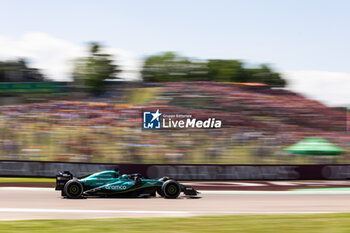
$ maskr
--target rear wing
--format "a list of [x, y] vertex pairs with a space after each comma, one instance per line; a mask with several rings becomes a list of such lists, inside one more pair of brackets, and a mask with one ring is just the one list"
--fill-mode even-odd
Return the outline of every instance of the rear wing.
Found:
[[68, 171], [63, 171], [65, 172], [59, 172], [56, 176], [56, 185], [55, 190], [63, 190], [64, 186], [69, 180], [73, 179], [73, 175], [72, 173]]

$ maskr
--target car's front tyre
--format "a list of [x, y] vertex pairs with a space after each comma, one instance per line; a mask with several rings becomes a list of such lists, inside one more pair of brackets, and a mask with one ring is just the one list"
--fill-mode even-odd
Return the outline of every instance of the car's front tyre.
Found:
[[180, 194], [181, 193], [181, 189], [179, 183], [174, 180], [169, 180], [165, 182], [164, 182], [162, 186], [161, 190], [165, 198], [173, 199], [177, 198]]
[[162, 187], [157, 187], [156, 191], [159, 196], [164, 197], [164, 192], [162, 191]]
[[77, 180], [71, 180], [67, 182], [64, 187], [64, 194], [69, 198], [80, 198], [82, 196], [83, 192], [83, 185]]

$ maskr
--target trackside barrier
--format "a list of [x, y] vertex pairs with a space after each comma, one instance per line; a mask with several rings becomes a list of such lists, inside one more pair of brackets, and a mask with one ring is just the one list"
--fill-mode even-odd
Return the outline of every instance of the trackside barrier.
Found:
[[0, 176], [13, 177], [55, 177], [58, 171], [70, 170], [75, 176], [79, 176], [98, 171], [107, 170], [118, 168], [123, 173], [140, 173], [146, 177], [153, 178], [168, 176], [180, 180], [315, 180], [350, 179], [350, 165], [215, 165], [199, 164], [195, 165], [177, 164], [118, 164], [96, 163], [60, 162], [28, 161], [18, 161], [0, 160]]

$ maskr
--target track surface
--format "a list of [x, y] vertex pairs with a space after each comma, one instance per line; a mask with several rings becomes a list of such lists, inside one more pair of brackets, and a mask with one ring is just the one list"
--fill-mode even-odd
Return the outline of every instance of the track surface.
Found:
[[195, 198], [191, 199], [183, 197], [179, 199], [147, 198], [145, 199], [119, 199], [93, 198], [73, 200], [60, 198], [60, 192], [56, 192], [52, 189], [32, 188], [0, 188], [0, 220], [35, 219], [53, 219], [92, 218], [139, 217], [182, 217], [200, 215], [235, 214], [262, 214], [285, 213], [315, 213], [350, 212], [350, 192], [344, 193], [311, 192], [307, 193], [299, 192], [270, 191], [260, 192], [234, 192], [230, 191], [222, 192], [213, 191], [203, 192], [200, 198]]

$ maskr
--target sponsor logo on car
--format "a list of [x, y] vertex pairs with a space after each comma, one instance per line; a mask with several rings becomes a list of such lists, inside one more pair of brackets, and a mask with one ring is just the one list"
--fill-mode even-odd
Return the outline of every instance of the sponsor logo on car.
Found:
[[128, 188], [124, 185], [110, 185], [105, 187], [107, 188], [105, 189], [114, 190], [124, 190]]

